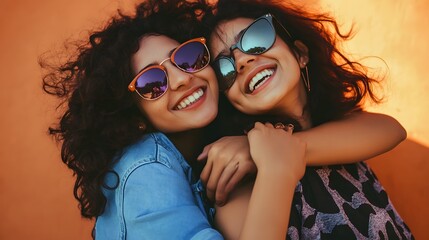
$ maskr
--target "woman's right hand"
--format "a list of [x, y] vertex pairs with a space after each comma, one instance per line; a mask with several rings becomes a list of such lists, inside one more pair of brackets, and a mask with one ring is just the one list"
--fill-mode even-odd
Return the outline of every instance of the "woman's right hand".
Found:
[[285, 239], [287, 230], [294, 193], [297, 183], [304, 175], [306, 163], [305, 158], [306, 144], [295, 136], [292, 135], [292, 129], [286, 128], [280, 124], [281, 129], [270, 124], [255, 123], [254, 128], [248, 132], [248, 139], [250, 147], [250, 153], [258, 169], [257, 175], [252, 189], [244, 223], [239, 239]]
[[305, 154], [306, 150], [306, 143], [294, 136], [292, 134], [293, 129], [282, 128], [278, 129], [269, 123], [264, 124], [257, 122], [252, 130], [248, 132], [248, 139], [250, 147], [250, 154], [258, 169], [258, 174], [262, 171], [264, 172], [273, 173], [279, 170], [291, 177], [296, 181], [300, 180], [304, 174], [305, 170], [306, 162]]

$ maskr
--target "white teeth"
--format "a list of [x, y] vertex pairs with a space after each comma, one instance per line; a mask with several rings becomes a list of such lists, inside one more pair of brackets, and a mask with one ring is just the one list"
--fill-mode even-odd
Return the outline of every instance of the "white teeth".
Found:
[[204, 94], [204, 92], [200, 87], [199, 89], [195, 91], [195, 92], [184, 99], [177, 105], [176, 109], [180, 110], [190, 106], [191, 105], [195, 102], [199, 100]]
[[200, 97], [199, 93], [197, 92], [196, 91], [193, 95], [194, 98], [197, 99]]
[[251, 80], [249, 84], [249, 89], [252, 93], [255, 90], [265, 82], [274, 72], [274, 70], [272, 69], [266, 69], [256, 74]]

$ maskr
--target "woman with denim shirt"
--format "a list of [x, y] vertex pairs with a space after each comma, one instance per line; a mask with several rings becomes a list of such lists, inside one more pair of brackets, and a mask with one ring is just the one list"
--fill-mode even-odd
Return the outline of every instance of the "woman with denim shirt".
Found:
[[[62, 160], [76, 175], [74, 194], [79, 202], [82, 216], [89, 218], [97, 217], [94, 233], [96, 239], [220, 239], [224, 238], [210, 224], [210, 207], [204, 199], [204, 191], [198, 178], [201, 167], [200, 163], [194, 160], [203, 146], [214, 139], [213, 126], [205, 127], [216, 118], [217, 110], [218, 87], [213, 70], [208, 66], [209, 56], [201, 34], [204, 30], [199, 21], [199, 13], [207, 11], [205, 2], [171, 1], [147, 1], [137, 6], [136, 16], [119, 15], [111, 19], [107, 26], [91, 34], [88, 42], [77, 46], [77, 55], [59, 67], [53, 69], [44, 78], [44, 90], [61, 98], [68, 104], [58, 126], [50, 129], [50, 133], [62, 141]], [[254, 206], [243, 231], [242, 239], [250, 239], [265, 221], [261, 216], [272, 213], [260, 205], [279, 205], [266, 202], [266, 196], [278, 182], [278, 200], [288, 212], [294, 187], [304, 172], [305, 143], [291, 134], [291, 129], [270, 129], [283, 136], [287, 143], [283, 148], [289, 152], [288, 162], [274, 158], [264, 160], [259, 154], [270, 150], [271, 146], [263, 145], [267, 132], [262, 124], [257, 124], [248, 134], [248, 140], [252, 149], [253, 159], [258, 172], [253, 200]], [[283, 218], [279, 224], [287, 225], [288, 218]], [[393, 123], [393, 129], [401, 129]], [[271, 231], [268, 227], [262, 233]], [[236, 173], [244, 170], [240, 167]]]

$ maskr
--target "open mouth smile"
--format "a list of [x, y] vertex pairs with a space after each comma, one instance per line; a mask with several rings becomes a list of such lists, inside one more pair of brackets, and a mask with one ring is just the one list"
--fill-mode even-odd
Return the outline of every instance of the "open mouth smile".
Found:
[[274, 68], [268, 68], [270, 69], [265, 69], [257, 73], [250, 81], [248, 85], [248, 90], [251, 94], [252, 93], [265, 83], [270, 77], [274, 74], [275, 70]]
[[186, 97], [181, 100], [176, 106], [174, 109], [177, 110], [181, 110], [189, 107], [196, 103], [204, 95], [204, 91], [202, 88], [198, 88], [198, 89]]

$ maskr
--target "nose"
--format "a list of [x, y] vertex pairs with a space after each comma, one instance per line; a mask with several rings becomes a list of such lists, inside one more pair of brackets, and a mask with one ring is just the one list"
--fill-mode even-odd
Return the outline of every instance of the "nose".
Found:
[[257, 55], [252, 55], [241, 52], [239, 49], [235, 49], [233, 52], [233, 56], [235, 61], [237, 72], [239, 73], [245, 70], [246, 66], [247, 66], [255, 60], [256, 56]]
[[178, 90], [183, 87], [184, 87], [189, 84], [193, 76], [191, 73], [187, 73], [179, 69], [171, 63], [169, 63], [167, 67], [167, 71], [169, 78], [169, 86], [171, 90]]

